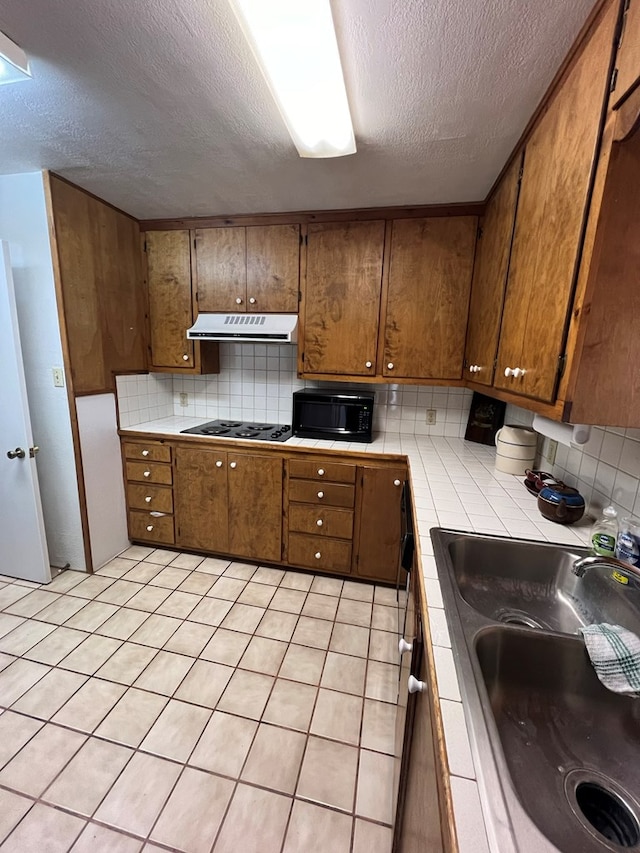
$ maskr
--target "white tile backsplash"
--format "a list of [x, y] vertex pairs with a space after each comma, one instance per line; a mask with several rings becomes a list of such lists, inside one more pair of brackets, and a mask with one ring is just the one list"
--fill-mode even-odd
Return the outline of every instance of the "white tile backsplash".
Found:
[[122, 375], [116, 377], [117, 396], [120, 427], [129, 427], [142, 422], [173, 415], [173, 376], [169, 374], [148, 374], [143, 375]]

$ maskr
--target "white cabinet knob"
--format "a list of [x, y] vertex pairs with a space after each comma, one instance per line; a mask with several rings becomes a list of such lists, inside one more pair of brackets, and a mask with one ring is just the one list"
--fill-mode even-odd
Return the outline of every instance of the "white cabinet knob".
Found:
[[143, 474], [144, 477], [146, 478], [150, 477], [151, 473], [150, 471], [145, 471]]
[[144, 501], [145, 499], [145, 502], [149, 503], [151, 502], [152, 498], [151, 496], [145, 496]]
[[325, 472], [326, 471], [322, 468], [319, 468], [317, 471], [318, 476], [324, 476]]
[[367, 368], [371, 368], [372, 367], [372, 363], [371, 361], [367, 361], [365, 364], [366, 369]]
[[320, 500], [321, 499], [324, 497], [324, 493], [323, 491], [319, 491], [317, 494], [317, 496]]
[[316, 524], [318, 527], [322, 527], [323, 525], [323, 521], [322, 519], [318, 519], [316, 522]]
[[527, 370], [516, 367], [513, 371], [513, 377], [518, 378], [525, 375], [526, 371]]
[[235, 469], [237, 467], [237, 463], [235, 462], [231, 462], [229, 466], [230, 468]]
[[401, 481], [399, 479], [395, 479], [394, 482], [394, 486], [398, 487], [399, 486], [401, 485]]
[[145, 457], [149, 456], [149, 453], [150, 451], [146, 449], [142, 450], [142, 456]]
[[252, 297], [249, 299], [249, 303], [252, 304], [252, 305], [256, 303], [256, 299]]
[[390, 371], [391, 370], [395, 367], [394, 366], [393, 362], [389, 362], [387, 365], [387, 367]]
[[237, 297], [235, 301], [238, 305], [242, 304], [243, 300], [241, 299], [243, 298]]
[[401, 638], [398, 645], [399, 652], [400, 656], [406, 652], [411, 652], [413, 647], [411, 643], [409, 643], [403, 638]]
[[215, 462], [216, 467], [221, 468], [223, 464], [223, 462], [219, 460]]
[[512, 376], [514, 372], [512, 368], [508, 367], [506, 367], [504, 371], [504, 375], [505, 377], [509, 377]]
[[316, 554], [314, 555], [316, 559], [320, 559], [321, 557], [321, 552], [317, 551], [319, 552], [314, 553]]
[[189, 361], [189, 355], [187, 354], [183, 354], [182, 358], [184, 362], [185, 361]]
[[150, 532], [153, 530], [154, 526], [152, 525], [147, 525], [146, 528], [147, 531]]
[[411, 694], [424, 691], [426, 686], [424, 682], [417, 680], [414, 676], [410, 675], [408, 679], [408, 690]]
[[470, 365], [469, 367], [469, 371], [474, 374], [480, 372], [481, 368], [480, 365]]

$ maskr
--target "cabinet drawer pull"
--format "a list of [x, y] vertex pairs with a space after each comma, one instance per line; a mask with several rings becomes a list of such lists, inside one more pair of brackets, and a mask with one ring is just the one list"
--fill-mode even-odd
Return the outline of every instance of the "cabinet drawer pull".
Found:
[[372, 363], [371, 361], [367, 361], [365, 364], [366, 369], [367, 368], [371, 368], [372, 367]]
[[243, 300], [241, 299], [243, 298], [237, 297], [235, 301], [238, 305], [242, 304]]
[[525, 375], [526, 371], [527, 370], [517, 367], [513, 370], [513, 377], [518, 378]]
[[321, 499], [324, 497], [324, 493], [323, 491], [319, 491], [317, 494], [317, 496], [320, 500]]
[[320, 468], [317, 470], [317, 474], [320, 476], [324, 476], [325, 472], [326, 471], [322, 468]]
[[146, 503], [150, 503], [152, 500], [152, 496], [145, 496], [144, 500], [145, 500]]
[[425, 690], [425, 683], [416, 679], [412, 674], [408, 679], [408, 689], [409, 693], [413, 693], [422, 692]]
[[256, 299], [253, 297], [252, 296], [249, 300], [249, 303], [253, 305], [254, 304], [256, 303]]
[[237, 467], [237, 463], [235, 462], [231, 462], [229, 466], [231, 469], [235, 469]]
[[150, 532], [154, 529], [154, 525], [147, 525], [146, 528], [147, 531]]
[[401, 484], [401, 480], [397, 479], [395, 479], [394, 482], [394, 486], [399, 487]]
[[217, 468], [221, 468], [223, 464], [224, 463], [220, 460], [217, 460], [215, 464]]
[[143, 474], [144, 477], [146, 478], [150, 477], [151, 473], [151, 471], [145, 471]]
[[398, 645], [399, 653], [401, 656], [404, 652], [411, 651], [413, 647], [412, 643], [408, 643], [404, 638], [401, 638]]
[[150, 451], [146, 449], [145, 449], [143, 450], [142, 451], [142, 456], [145, 457], [149, 456]]
[[315, 556], [316, 559], [321, 559], [321, 552], [317, 551], [319, 552], [316, 552], [314, 556]]
[[323, 525], [323, 521], [322, 519], [318, 519], [316, 522], [316, 524], [318, 527], [322, 527]]
[[183, 354], [182, 358], [184, 362], [185, 361], [189, 361], [189, 355], [187, 354]]
[[390, 371], [391, 370], [394, 368], [394, 364], [393, 362], [389, 362], [387, 365], [387, 367]]

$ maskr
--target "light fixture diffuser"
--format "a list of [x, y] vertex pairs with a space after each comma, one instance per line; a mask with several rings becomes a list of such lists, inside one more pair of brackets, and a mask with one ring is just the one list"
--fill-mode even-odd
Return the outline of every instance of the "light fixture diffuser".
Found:
[[356, 146], [329, 0], [229, 0], [269, 86], [289, 132], [301, 157], [320, 158], [335, 157], [355, 153]]
[[26, 53], [16, 44], [3, 33], [0, 31], [0, 84], [13, 83], [32, 78]]

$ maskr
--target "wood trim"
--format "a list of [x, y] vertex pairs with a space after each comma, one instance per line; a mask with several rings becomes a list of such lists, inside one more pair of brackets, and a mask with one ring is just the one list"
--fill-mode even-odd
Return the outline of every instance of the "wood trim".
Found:
[[640, 126], [640, 86], [629, 95], [617, 110], [617, 118], [614, 135], [614, 141], [619, 142], [623, 142], [636, 132]]
[[390, 221], [385, 221], [385, 230], [383, 251], [382, 274], [380, 301], [378, 334], [376, 368], [376, 381], [379, 378], [385, 381], [390, 381], [382, 375], [384, 371], [384, 351], [386, 336], [386, 331], [388, 308], [389, 276], [389, 272], [393, 231], [393, 223]]
[[618, 19], [614, 36], [614, 43], [621, 24], [623, 8], [623, 0], [598, 0], [579, 32], [569, 51], [565, 57], [535, 110], [526, 125], [521, 135], [498, 175], [484, 201], [485, 205], [494, 193], [503, 177], [521, 148], [526, 144], [540, 118], [544, 114], [561, 83], [584, 49], [588, 36], [600, 17], [605, 13], [605, 7], [613, 3], [618, 4]]
[[308, 237], [308, 229], [306, 224], [301, 224], [300, 233], [300, 265], [299, 288], [298, 317], [298, 342], [296, 346], [297, 352], [297, 377], [304, 377], [304, 352], [306, 308], [307, 276], [307, 250], [306, 246]]
[[64, 366], [66, 377], [66, 390], [69, 410], [76, 474], [86, 570], [89, 573], [93, 573], [93, 564], [92, 560], [85, 486], [81, 452], [78, 420], [73, 385], [73, 377], [71, 366], [70, 353], [65, 315], [62, 282], [55, 221], [53, 213], [50, 174], [47, 170], [42, 173], [52, 259], [53, 273]]
[[91, 198], [110, 208], [116, 212], [125, 216], [135, 222], [139, 224], [139, 221], [131, 214], [114, 205], [77, 184], [52, 171], [47, 170], [46, 174], [52, 176], [86, 195]]
[[431, 205], [425, 205], [309, 211], [300, 211], [284, 213], [269, 213], [226, 215], [217, 215], [206, 217], [187, 217], [180, 219], [161, 219], [141, 220], [139, 224], [142, 231], [161, 230], [181, 230], [188, 229], [281, 224], [299, 224], [358, 221], [382, 219], [413, 218], [482, 215], [485, 204], [484, 200], [475, 202]]
[[390, 384], [431, 385], [435, 386], [466, 387], [466, 382], [463, 378], [455, 379], [418, 378], [404, 377], [396, 377], [376, 375], [377, 376], [366, 376], [358, 375], [305, 373], [304, 370], [299, 370], [298, 374], [299, 378], [322, 381], [337, 382], [353, 382], [369, 384]]

